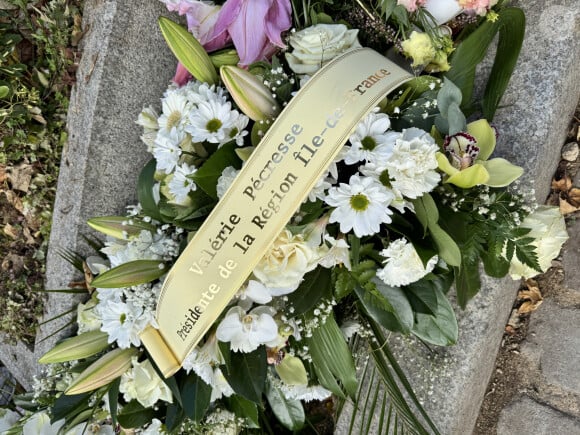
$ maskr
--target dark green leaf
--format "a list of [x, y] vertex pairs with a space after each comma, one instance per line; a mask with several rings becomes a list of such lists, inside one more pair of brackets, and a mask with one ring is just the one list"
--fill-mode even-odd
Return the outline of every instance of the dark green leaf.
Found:
[[212, 387], [207, 384], [198, 376], [192, 372], [187, 377], [181, 390], [181, 394], [184, 412], [187, 417], [196, 422], [200, 422], [203, 418], [210, 404]]
[[377, 292], [376, 293], [357, 285], [354, 290], [365, 312], [382, 326], [388, 330], [401, 332], [405, 329], [399, 322], [394, 314], [394, 308], [386, 301], [384, 297]]
[[394, 309], [393, 313], [402, 329], [402, 333], [408, 333], [413, 326], [414, 318], [413, 311], [404, 291], [401, 288], [390, 286], [376, 279], [375, 284], [377, 289], [380, 293]]
[[196, 172], [192, 178], [199, 187], [208, 195], [215, 200], [218, 199], [216, 189], [218, 179], [226, 167], [232, 166], [238, 169], [241, 167], [241, 160], [239, 159], [234, 151], [237, 146], [236, 141], [231, 141], [221, 147], [207, 159], [207, 160]]
[[458, 338], [458, 326], [454, 311], [446, 297], [441, 291], [435, 288], [434, 290], [437, 300], [437, 309], [433, 315], [421, 313], [416, 313], [416, 322], [412, 331], [414, 335], [429, 343], [441, 346], [445, 346], [455, 344]]
[[234, 391], [238, 394], [247, 399], [256, 403], [261, 403], [262, 395], [264, 391], [267, 371], [267, 362], [265, 346], [261, 346], [251, 353], [235, 352], [230, 352], [230, 365], [225, 366], [225, 370], [222, 370], [225, 377]]
[[478, 263], [476, 262], [471, 262], [463, 261], [462, 265], [458, 268], [453, 268], [456, 272], [456, 282], [457, 300], [460, 307], [464, 309], [466, 306], [467, 302], [479, 292], [481, 285]]
[[491, 121], [508, 84], [518, 59], [523, 42], [525, 30], [525, 16], [522, 10], [518, 8], [506, 8], [499, 11], [499, 37], [496, 55], [494, 62], [483, 97], [482, 102], [483, 115], [487, 119]]
[[119, 390], [121, 378], [116, 378], [110, 385], [108, 393], [109, 409], [113, 425], [113, 427], [116, 427], [117, 423], [118, 398], [119, 394]]
[[436, 285], [431, 281], [423, 279], [404, 287], [415, 312], [419, 312], [427, 314], [434, 314], [437, 310], [437, 297], [434, 290]]
[[137, 400], [133, 400], [126, 404], [118, 415], [118, 420], [121, 426], [127, 428], [134, 428], [143, 426], [151, 422], [155, 415], [153, 408], [144, 408]]
[[169, 432], [172, 433], [181, 425], [185, 418], [185, 415], [182, 407], [174, 403], [168, 405], [167, 410], [165, 422], [166, 427]]
[[331, 270], [323, 267], [318, 267], [305, 275], [303, 280], [297, 290], [287, 296], [289, 303], [294, 309], [293, 315], [297, 316], [307, 312], [320, 303], [321, 299], [325, 298], [329, 299], [332, 297], [331, 278]]
[[288, 400], [278, 388], [270, 383], [267, 383], [266, 394], [267, 399], [274, 414], [281, 423], [288, 429], [294, 431], [301, 429], [303, 427], [305, 419], [305, 415], [302, 403], [298, 400]]
[[67, 395], [63, 394], [57, 398], [51, 410], [51, 422], [53, 423], [64, 418], [68, 420], [72, 418], [89, 407], [88, 402], [92, 392], [87, 392], [82, 394], [72, 395]]
[[340, 300], [352, 292], [357, 285], [357, 281], [346, 268], [333, 268], [332, 271], [334, 278], [335, 287], [334, 290], [334, 295], [337, 300]]
[[244, 398], [235, 394], [226, 399], [227, 406], [237, 417], [245, 419], [245, 424], [250, 428], [259, 428], [259, 420], [258, 409], [257, 404]]
[[336, 322], [333, 315], [329, 315], [326, 319], [325, 323], [316, 328], [312, 332], [312, 337], [306, 338], [314, 366], [325, 366], [342, 384], [348, 395], [352, 397], [356, 394], [358, 384], [352, 354], [347, 345], [339, 327]]
[[162, 222], [162, 218], [154, 198], [153, 189], [155, 182], [154, 176], [156, 168], [156, 163], [155, 159], [151, 159], [143, 168], [140, 173], [138, 181], [138, 186], [137, 191], [139, 203], [140, 203], [144, 214], [153, 218]]

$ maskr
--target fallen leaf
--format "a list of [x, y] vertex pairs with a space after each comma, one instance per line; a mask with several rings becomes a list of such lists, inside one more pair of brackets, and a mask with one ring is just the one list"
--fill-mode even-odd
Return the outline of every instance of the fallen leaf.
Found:
[[580, 188], [573, 187], [567, 194], [568, 199], [572, 205], [576, 206], [576, 207], [580, 206]]
[[7, 179], [7, 177], [6, 166], [2, 165], [0, 165], [0, 183], [4, 183]]
[[566, 215], [574, 212], [579, 210], [580, 208], [580, 207], [576, 207], [569, 203], [569, 202], [562, 198], [560, 198], [559, 205], [560, 211], [562, 215]]
[[567, 192], [572, 186], [572, 181], [570, 177], [566, 176], [558, 180], [554, 179], [553, 179], [551, 184], [551, 188], [556, 191]]
[[525, 314], [537, 310], [543, 301], [543, 298], [537, 283], [534, 279], [528, 279], [525, 283], [527, 287], [527, 290], [519, 290], [517, 298], [520, 301], [524, 301], [518, 309], [518, 314]]
[[23, 234], [26, 240], [26, 244], [33, 245], [37, 244], [36, 240], [34, 238], [31, 233], [29, 228], [25, 226], [23, 229]]
[[6, 272], [11, 271], [16, 275], [20, 273], [24, 267], [24, 258], [20, 256], [10, 253], [3, 260], [1, 266], [2, 270]]
[[12, 186], [12, 189], [21, 191], [25, 193], [28, 191], [32, 177], [34, 171], [32, 166], [25, 163], [23, 163], [18, 166], [9, 168], [8, 178]]
[[86, 262], [87, 261], [83, 261], [83, 269], [85, 281], [85, 285], [90, 295], [91, 294], [92, 294], [96, 287], [92, 287], [90, 284], [94, 277], [94, 276], [91, 271]]
[[20, 235], [20, 231], [17, 227], [8, 223], [4, 226], [3, 230], [4, 234], [5, 234], [14, 240], [18, 239]]

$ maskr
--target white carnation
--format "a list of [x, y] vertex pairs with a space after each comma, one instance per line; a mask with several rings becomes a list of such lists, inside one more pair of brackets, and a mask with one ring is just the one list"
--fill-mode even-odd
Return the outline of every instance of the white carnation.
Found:
[[388, 285], [396, 287], [404, 286], [417, 281], [433, 270], [438, 260], [438, 256], [433, 256], [428, 262], [425, 267], [422, 261], [412, 244], [408, 243], [407, 239], [401, 238], [390, 243], [388, 247], [379, 254], [385, 258], [385, 268], [377, 270], [377, 277]]

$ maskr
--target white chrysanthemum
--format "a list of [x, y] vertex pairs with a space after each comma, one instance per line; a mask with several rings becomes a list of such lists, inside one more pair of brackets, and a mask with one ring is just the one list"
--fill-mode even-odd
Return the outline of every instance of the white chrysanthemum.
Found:
[[394, 198], [389, 207], [396, 209], [401, 213], [405, 213], [405, 209], [408, 209], [414, 212], [414, 208], [413, 203], [404, 198], [403, 194], [396, 188], [392, 186], [388, 171], [384, 163], [374, 162], [369, 162], [364, 165], [359, 167], [359, 172], [368, 177], [373, 177], [387, 188], [394, 196]]
[[237, 114], [233, 121], [233, 125], [228, 134], [230, 140], [235, 140], [238, 146], [244, 146], [244, 137], [248, 135], [248, 132], [245, 130], [249, 122], [249, 118], [245, 115], [235, 111]]
[[337, 265], [344, 265], [349, 270], [351, 270], [350, 255], [349, 246], [345, 239], [336, 239], [328, 234], [324, 234], [324, 240], [330, 245], [323, 244], [323, 248], [321, 248], [321, 257], [318, 262], [322, 267], [331, 268]]
[[142, 307], [137, 306], [132, 303], [116, 302], [107, 300], [98, 304], [95, 308], [102, 321], [101, 331], [105, 332], [109, 335], [108, 340], [109, 343], [116, 342], [120, 348], [128, 348], [132, 345], [138, 347], [142, 343], [138, 335], [153, 321], [153, 316], [151, 312], [145, 312]]
[[436, 170], [438, 164], [435, 156], [438, 148], [433, 138], [426, 132], [417, 128], [410, 128], [403, 131], [403, 133], [396, 139], [393, 154], [385, 163], [386, 168], [392, 181], [391, 182], [392, 186], [400, 191], [403, 196], [410, 198], [417, 198], [430, 191], [440, 182], [440, 176]]
[[144, 108], [138, 116], [136, 123], [141, 126], [147, 131], [155, 131], [159, 129], [158, 118], [159, 116], [153, 107], [149, 105], [149, 107]]
[[379, 253], [385, 258], [385, 268], [377, 270], [377, 277], [390, 286], [399, 287], [415, 282], [422, 278], [433, 270], [438, 260], [438, 256], [434, 256], [428, 261], [425, 267], [422, 261], [412, 244], [405, 239], [401, 238], [390, 243], [388, 247]]
[[341, 232], [346, 233], [352, 230], [359, 237], [379, 233], [381, 223], [390, 223], [392, 211], [388, 208], [395, 196], [375, 179], [370, 177], [362, 177], [358, 175], [352, 175], [348, 184], [342, 183], [338, 186], [330, 189], [324, 201], [329, 205], [335, 207], [330, 216], [330, 223], [339, 222]]
[[216, 102], [220, 104], [225, 104], [227, 100], [225, 89], [221, 87], [200, 82], [194, 81], [195, 82], [190, 82], [179, 90], [184, 92], [190, 102], [197, 105], [203, 102]]
[[151, 408], [159, 399], [172, 404], [173, 396], [170, 389], [167, 385], [157, 374], [150, 361], [147, 359], [142, 362], [138, 362], [137, 357], [133, 357], [132, 362], [132, 369], [122, 374], [119, 390], [123, 394], [126, 401], [128, 402], [135, 399], [146, 408]]
[[182, 132], [181, 134], [175, 127], [168, 132], [164, 130], [158, 132], [153, 148], [152, 153], [156, 160], [156, 167], [158, 171], [162, 171], [168, 174], [172, 172], [177, 164], [182, 151], [180, 147], [180, 144], [184, 137]]
[[319, 199], [323, 200], [325, 198], [327, 190], [332, 187], [332, 185], [335, 181], [331, 178], [330, 178], [325, 175], [318, 180], [316, 184], [311, 190], [308, 195], [307, 199], [305, 201], [315, 202]]
[[204, 101], [199, 103], [197, 110], [192, 111], [189, 119], [191, 124], [186, 127], [186, 131], [191, 134], [193, 142], [201, 142], [206, 141], [212, 143], [224, 144], [230, 140], [230, 132], [235, 126], [235, 122], [240, 115], [236, 110], [232, 110], [229, 102], [225, 103], [221, 103], [217, 101]]
[[[526, 217], [524, 219], [520, 226], [532, 230], [524, 236], [534, 238], [533, 244], [538, 257], [538, 261], [543, 273], [551, 266], [552, 261], [559, 253], [562, 246], [568, 238], [565, 221], [558, 207], [540, 206], [533, 212]], [[529, 278], [541, 273], [523, 264], [514, 256], [511, 261], [509, 272], [512, 279]]]
[[186, 97], [175, 92], [168, 92], [165, 98], [162, 99], [162, 113], [158, 120], [158, 124], [161, 130], [171, 131], [174, 128], [181, 130], [184, 128], [184, 124], [187, 120], [190, 108]]
[[264, 306], [258, 307], [248, 313], [237, 306], [230, 309], [218, 327], [216, 333], [217, 338], [223, 342], [230, 342], [231, 349], [235, 352], [239, 351], [247, 353], [254, 351], [262, 344], [266, 344], [276, 339], [278, 335], [278, 327], [273, 317], [277, 313], [272, 307]]
[[218, 198], [222, 198], [227, 190], [233, 182], [240, 171], [231, 166], [227, 166], [223, 171], [221, 175], [218, 179], [216, 188], [217, 192]]
[[189, 193], [195, 191], [197, 187], [196, 183], [189, 177], [197, 171], [196, 166], [191, 166], [184, 163], [184, 164], [177, 166], [168, 184], [170, 193], [174, 198], [174, 202], [178, 204], [183, 204], [187, 199]]
[[357, 126], [354, 132], [349, 139], [351, 146], [346, 148], [346, 152], [343, 156], [345, 163], [350, 165], [362, 161], [383, 161], [389, 158], [393, 151], [393, 147], [398, 134], [394, 132], [387, 132], [390, 127], [390, 121], [388, 115], [374, 111], [368, 114]]

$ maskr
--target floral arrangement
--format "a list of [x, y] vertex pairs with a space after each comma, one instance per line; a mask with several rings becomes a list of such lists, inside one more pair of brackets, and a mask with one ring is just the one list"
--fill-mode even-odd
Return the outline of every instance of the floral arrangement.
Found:
[[[523, 13], [490, 0], [386, 0], [349, 2], [270, 0], [228, 0], [220, 4], [190, 0], [163, 0], [168, 9], [186, 17], [188, 31], [168, 19], [159, 19], [162, 32], [180, 62], [174, 80], [161, 99], [161, 107], [146, 107], [136, 120], [143, 128], [142, 140], [153, 157], [139, 179], [139, 205], [129, 207], [126, 216], [95, 217], [88, 225], [108, 236], [98, 255], [83, 261], [90, 299], [77, 307], [78, 334], [60, 343], [40, 360], [48, 364], [46, 376], [37, 380], [30, 409], [7, 433], [198, 433], [270, 433], [316, 426], [322, 434], [344, 399], [357, 397], [357, 355], [371, 352], [381, 385], [392, 399], [395, 425], [422, 433], [438, 432], [410, 389], [407, 393], [427, 426], [412, 413], [394, 378], [403, 375], [389, 351], [385, 330], [414, 335], [429, 345], [454, 345], [458, 334], [456, 318], [447, 295], [452, 287], [462, 308], [480, 289], [480, 264], [490, 276], [528, 277], [547, 269], [567, 236], [559, 211], [536, 206], [531, 198], [518, 192], [517, 181], [524, 170], [501, 158], [491, 158], [499, 135], [490, 122], [513, 69], [523, 37]], [[156, 326], [155, 309], [165, 274], [230, 186], [276, 117], [310, 77], [335, 57], [361, 45], [408, 60], [416, 75], [357, 123], [343, 148], [239, 290], [175, 375], [165, 380], [142, 346], [139, 334], [149, 325]], [[472, 101], [476, 67], [497, 32], [501, 36], [495, 63], [482, 101]], [[273, 197], [263, 214], [276, 214], [280, 199]]]

